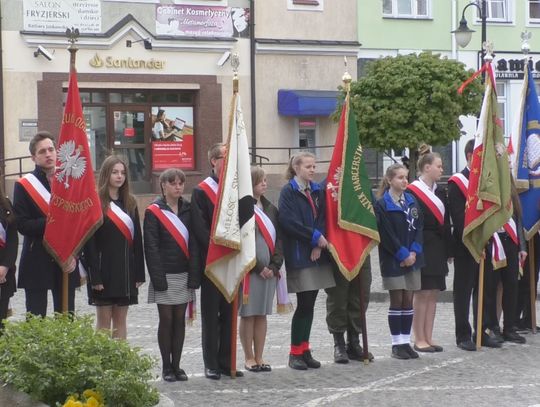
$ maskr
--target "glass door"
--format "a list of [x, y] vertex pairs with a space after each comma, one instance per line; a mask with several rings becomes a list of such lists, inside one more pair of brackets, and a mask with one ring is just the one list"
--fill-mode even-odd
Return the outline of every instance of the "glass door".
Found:
[[150, 157], [146, 147], [149, 141], [148, 135], [151, 131], [151, 127], [148, 119], [149, 115], [148, 108], [143, 106], [110, 105], [111, 119], [110, 121], [112, 129], [112, 149], [114, 153], [124, 159], [129, 168], [131, 188], [133, 193], [139, 193], [150, 192], [151, 188], [150, 181], [150, 168], [149, 161]]

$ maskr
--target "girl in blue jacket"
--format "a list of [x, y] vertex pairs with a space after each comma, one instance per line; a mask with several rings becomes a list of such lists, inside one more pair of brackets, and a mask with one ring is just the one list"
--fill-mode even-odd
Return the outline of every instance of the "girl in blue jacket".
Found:
[[388, 168], [382, 181], [378, 194], [378, 199], [375, 204], [375, 210], [381, 240], [378, 248], [383, 287], [389, 291], [390, 297], [390, 308], [388, 314], [389, 325], [392, 338], [392, 357], [403, 359], [418, 358], [418, 354], [410, 347], [410, 334], [413, 317], [413, 292], [420, 289], [421, 283], [420, 268], [424, 265], [424, 261], [422, 252], [423, 218], [417, 202], [413, 196], [405, 191], [408, 184], [407, 177], [409, 172], [402, 164], [393, 164]]
[[324, 188], [313, 182], [315, 171], [315, 156], [308, 152], [301, 152], [291, 157], [287, 173], [288, 182], [281, 190], [279, 201], [279, 222], [283, 235], [284, 256], [287, 273], [287, 279], [288, 291], [297, 294], [297, 307], [292, 319], [291, 332], [291, 349], [289, 357], [289, 367], [298, 370], [304, 370], [308, 368], [320, 368], [320, 363], [312, 357], [309, 342], [315, 303], [319, 289], [329, 288], [335, 286], [332, 270], [326, 250], [328, 243], [325, 238], [325, 205]]

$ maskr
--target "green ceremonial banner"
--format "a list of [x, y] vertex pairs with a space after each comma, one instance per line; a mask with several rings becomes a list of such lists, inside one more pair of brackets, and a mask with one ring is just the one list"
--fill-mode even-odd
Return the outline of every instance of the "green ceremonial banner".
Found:
[[486, 91], [478, 124], [469, 179], [469, 183], [465, 213], [463, 242], [478, 263], [491, 236], [500, 229], [510, 218], [513, 212], [511, 197], [511, 176], [507, 151], [504, 142], [502, 126], [502, 122], [499, 118], [497, 96], [495, 92], [493, 72], [489, 63], [486, 68], [488, 75], [486, 75]]
[[357, 275], [370, 250], [380, 241], [371, 196], [371, 185], [367, 176], [363, 160], [363, 151], [360, 144], [354, 115], [350, 109], [348, 95], [343, 107], [335, 145], [327, 176], [326, 211], [326, 225], [329, 250], [345, 278], [350, 281]]
[[341, 187], [339, 193], [339, 224], [342, 228], [364, 234], [373, 238], [379, 241], [379, 237], [376, 219], [374, 212], [372, 201], [371, 183], [367, 175], [363, 158], [363, 149], [359, 142], [356, 120], [353, 111], [348, 111], [348, 131], [345, 149], [343, 153], [343, 168], [346, 170], [342, 172]]

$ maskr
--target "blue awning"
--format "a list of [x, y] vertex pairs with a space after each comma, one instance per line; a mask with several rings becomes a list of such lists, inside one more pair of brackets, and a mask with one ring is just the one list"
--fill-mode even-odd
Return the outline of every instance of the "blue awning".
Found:
[[289, 116], [328, 116], [336, 110], [338, 91], [312, 90], [296, 90], [280, 89], [278, 92], [278, 111], [280, 115]]

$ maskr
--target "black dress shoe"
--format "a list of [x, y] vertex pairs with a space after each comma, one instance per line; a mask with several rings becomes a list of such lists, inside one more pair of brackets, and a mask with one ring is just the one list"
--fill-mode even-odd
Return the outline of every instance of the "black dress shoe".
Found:
[[[488, 335], [483, 333], [481, 342], [481, 346], [491, 348], [501, 348], [502, 344], [493, 339]], [[473, 335], [473, 340], [476, 344], [476, 339]]]
[[260, 372], [261, 370], [261, 366], [257, 364], [250, 366], [244, 365], [244, 366], [247, 371], [254, 372]]
[[457, 343], [457, 346], [461, 349], [467, 351], [477, 351], [475, 343], [473, 342], [469, 339], [466, 340], [462, 341]]
[[175, 382], [177, 379], [173, 370], [171, 369], [164, 369], [162, 373], [163, 380], [169, 382]]
[[221, 374], [219, 370], [217, 369], [205, 369], [205, 377], [214, 380], [220, 380], [221, 376]]
[[[222, 375], [229, 376], [229, 377], [231, 376], [231, 372], [230, 369], [224, 368], [220, 368], [219, 371]], [[244, 373], [241, 371], [237, 370], [235, 373], [235, 377], [244, 377]]]
[[490, 330], [489, 336], [497, 342], [502, 344], [505, 341], [502, 335], [501, 336], [500, 328], [498, 327], [493, 328], [495, 329]]
[[302, 356], [308, 368], [319, 368], [321, 367], [321, 363], [312, 357], [311, 351], [309, 350], [306, 351], [305, 350]]
[[409, 355], [411, 359], [414, 359], [419, 358], [419, 354], [414, 350], [413, 350], [409, 343], [401, 345]]
[[304, 360], [303, 355], [295, 355], [289, 354], [289, 357], [288, 366], [293, 369], [298, 370], [306, 370], [309, 368]]
[[394, 358], [403, 360], [410, 359], [410, 356], [408, 352], [401, 346], [403, 345], [392, 345], [392, 352], [391, 356]]
[[527, 343], [525, 338], [514, 331], [510, 331], [508, 332], [503, 332], [503, 337], [505, 341], [511, 342], [519, 344], [523, 344]]
[[180, 369], [175, 369], [174, 372], [177, 381], [187, 381], [188, 379], [188, 378], [184, 370], [179, 368]]
[[263, 364], [260, 365], [260, 371], [263, 372], [271, 372], [272, 370], [271, 366], [268, 364], [263, 363]]
[[418, 352], [432, 353], [436, 352], [435, 348], [434, 347], [429, 345], [425, 347], [420, 347], [415, 344], [414, 346], [414, 350]]

